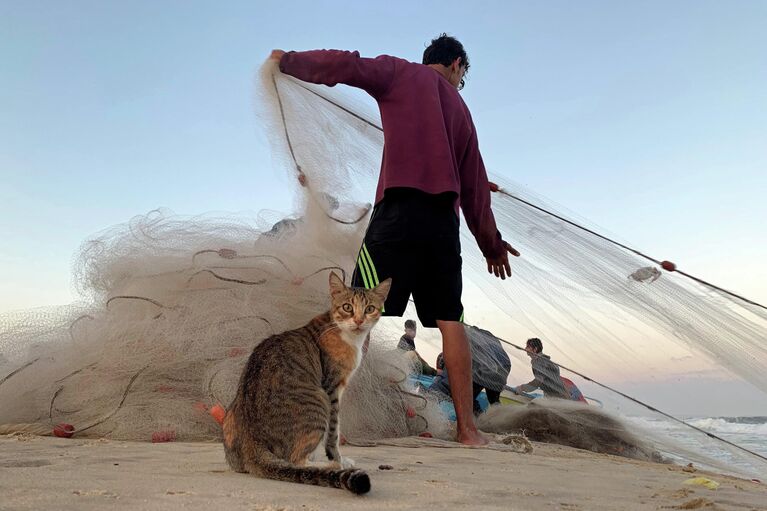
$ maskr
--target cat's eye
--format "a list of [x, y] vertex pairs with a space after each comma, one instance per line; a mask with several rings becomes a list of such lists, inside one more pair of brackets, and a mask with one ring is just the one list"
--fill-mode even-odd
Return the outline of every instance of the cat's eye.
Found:
[[347, 303], [344, 303], [342, 307], [343, 311], [349, 313], [353, 311], [353, 308], [351, 304]]
[[376, 311], [376, 307], [375, 307], [371, 305], [367, 306], [365, 310], [366, 314], [371, 314], [375, 312]]

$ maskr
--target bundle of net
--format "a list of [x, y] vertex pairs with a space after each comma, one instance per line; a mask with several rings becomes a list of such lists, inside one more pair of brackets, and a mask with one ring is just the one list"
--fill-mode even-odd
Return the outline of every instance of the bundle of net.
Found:
[[[0, 427], [4, 433], [24, 431], [49, 435], [58, 423], [73, 425], [73, 435], [147, 441], [159, 437], [181, 440], [215, 439], [219, 436], [219, 427], [208, 412], [213, 405], [230, 403], [244, 363], [254, 346], [267, 336], [303, 325], [328, 307], [328, 272], [346, 273], [353, 264], [351, 244], [356, 229], [330, 220], [308, 199], [301, 221], [288, 220], [272, 227], [232, 218], [184, 217], [158, 211], [104, 231], [83, 245], [76, 274], [83, 301], [70, 307], [5, 315], [0, 321], [4, 361], [0, 390]], [[348, 409], [348, 435], [355, 436], [355, 416], [375, 421], [370, 434], [409, 435], [406, 412], [409, 406], [395, 389], [400, 376], [387, 377], [386, 385], [379, 385], [378, 374], [366, 365], [358, 382], [376, 382], [372, 399], [358, 384], [350, 390], [364, 410]], [[407, 374], [406, 361], [383, 362], [391, 356], [378, 352], [374, 341], [370, 355], [390, 371], [402, 366], [397, 374]], [[397, 427], [388, 412], [402, 419]]]

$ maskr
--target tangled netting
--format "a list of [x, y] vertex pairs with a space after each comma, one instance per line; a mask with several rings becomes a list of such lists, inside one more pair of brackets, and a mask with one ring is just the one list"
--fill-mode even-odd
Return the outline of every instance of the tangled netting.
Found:
[[622, 456], [649, 461], [660, 462], [665, 461], [660, 453], [654, 448], [652, 443], [642, 439], [630, 431], [618, 420], [594, 408], [564, 401], [553, 401], [542, 406], [532, 402], [528, 407], [502, 406], [493, 407], [479, 417], [478, 424], [483, 431], [494, 433], [507, 433], [512, 430], [524, 433], [530, 440], [571, 446], [595, 452]]
[[[300, 82], [280, 74], [270, 62], [263, 67], [257, 87], [259, 115], [272, 144], [275, 163], [294, 183], [297, 198], [296, 213], [275, 223], [231, 217], [183, 217], [159, 210], [106, 230], [82, 244], [74, 278], [83, 301], [68, 307], [27, 311], [0, 316], [0, 431], [50, 432], [59, 422], [73, 425], [73, 434], [144, 441], [163, 431], [166, 439], [199, 440], [220, 438], [220, 427], [209, 412], [215, 404], [229, 404], [247, 355], [266, 336], [302, 325], [328, 307], [327, 276], [333, 270], [349, 278], [368, 218], [384, 140], [376, 116], [352, 95]], [[708, 403], [706, 395], [686, 394], [681, 380], [691, 381], [701, 374], [739, 382], [767, 400], [767, 315], [764, 310], [655, 267], [634, 254], [566, 220], [557, 207], [516, 185], [494, 178], [504, 189], [492, 198], [500, 231], [523, 254], [514, 263], [514, 277], [504, 283], [487, 275], [484, 262], [469, 233], [462, 232], [466, 318], [502, 338], [519, 340], [540, 336], [555, 361], [618, 386], [651, 370], [676, 382], [663, 390], [688, 402]], [[531, 438], [648, 460], [669, 456], [689, 460], [707, 460], [714, 440], [696, 432], [700, 442], [682, 447], [656, 433], [629, 428], [618, 415], [651, 412], [568, 373], [593, 403], [606, 403], [600, 412], [590, 405], [502, 405], [480, 419], [488, 430], [500, 433], [523, 432]], [[414, 359], [394, 349], [402, 332], [399, 320], [385, 318], [376, 326], [371, 347], [344, 398], [341, 421], [343, 435], [352, 442], [422, 434], [449, 439], [453, 430], [436, 397], [409, 381]], [[509, 348], [513, 368], [509, 380], [522, 383], [531, 379], [529, 358]], [[728, 451], [733, 466], [750, 473], [765, 472], [764, 464], [736, 451]], [[428, 336], [419, 349], [434, 350]]]
[[[219, 427], [207, 411], [217, 402], [228, 406], [247, 357], [258, 342], [273, 333], [297, 327], [328, 307], [328, 272], [343, 274], [348, 261], [337, 262], [319, 239], [312, 241], [309, 232], [328, 233], [302, 221], [289, 238], [233, 220], [172, 217], [156, 212], [109, 230], [84, 245], [78, 269], [79, 281], [92, 296], [94, 305], [74, 306], [46, 317], [36, 311], [15, 316], [16, 326], [3, 330], [2, 344], [21, 352], [5, 351], [8, 357], [27, 361], [3, 380], [0, 389], [0, 415], [4, 424], [72, 424], [76, 434], [123, 439], [148, 440], [154, 432], [172, 432], [176, 440], [211, 439], [219, 437]], [[402, 352], [384, 349], [385, 343], [374, 343], [349, 392], [349, 402], [362, 404], [362, 409], [344, 407], [344, 433], [351, 438], [369, 434], [377, 438], [421, 433], [439, 422], [437, 405], [407, 391], [404, 384], [413, 362]], [[310, 257], [302, 247], [306, 243], [313, 247]], [[418, 411], [413, 417], [407, 417], [407, 409]]]

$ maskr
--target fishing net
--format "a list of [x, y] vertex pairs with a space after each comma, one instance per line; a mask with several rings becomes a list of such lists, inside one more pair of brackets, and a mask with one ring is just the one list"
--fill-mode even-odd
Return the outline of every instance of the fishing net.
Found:
[[[295, 213], [287, 217], [181, 216], [160, 209], [99, 233], [83, 244], [74, 270], [81, 301], [70, 306], [10, 313], [0, 316], [0, 432], [24, 431], [51, 432], [58, 423], [72, 424], [75, 435], [147, 441], [152, 439], [209, 440], [220, 439], [220, 427], [210, 412], [216, 404], [229, 405], [246, 359], [255, 345], [267, 336], [302, 325], [328, 307], [328, 273], [335, 270], [348, 282], [370, 213], [383, 142], [378, 119], [363, 95], [303, 83], [283, 75], [267, 62], [257, 84], [259, 115], [273, 146], [274, 164], [295, 188]], [[471, 236], [462, 228], [466, 319], [502, 342], [512, 366], [506, 382], [516, 385], [532, 380], [531, 361], [522, 348], [527, 337], [542, 338], [546, 351], [584, 395], [588, 405], [503, 393], [501, 406], [494, 406], [479, 423], [495, 433], [523, 433], [532, 439], [647, 460], [694, 461], [734, 472], [764, 475], [767, 471], [763, 458], [690, 427], [655, 409], [682, 409], [689, 415], [727, 406], [728, 396], [715, 389], [730, 389], [742, 399], [767, 403], [767, 313], [758, 305], [693, 280], [596, 233], [597, 229], [522, 187], [493, 176], [502, 189], [492, 197], [499, 230], [523, 255], [513, 261], [512, 280], [500, 281], [487, 274], [485, 263]], [[370, 349], [344, 397], [340, 421], [343, 437], [356, 442], [424, 434], [447, 440], [454, 435], [445, 399], [429, 392], [427, 382], [418, 380], [415, 359], [395, 348], [403, 327], [399, 318], [383, 318], [374, 332]], [[436, 359], [441, 341], [435, 331], [421, 331], [417, 349], [428, 362]], [[474, 350], [475, 366], [508, 368], [490, 351]]]

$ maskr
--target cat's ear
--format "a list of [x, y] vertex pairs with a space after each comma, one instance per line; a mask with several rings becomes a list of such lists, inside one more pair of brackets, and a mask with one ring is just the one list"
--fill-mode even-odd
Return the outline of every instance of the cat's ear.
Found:
[[341, 279], [335, 272], [331, 272], [329, 278], [329, 282], [330, 292], [331, 296], [333, 296], [344, 291], [345, 291], [346, 287], [344, 283]]
[[390, 290], [392, 282], [392, 278], [388, 278], [371, 290], [377, 296], [383, 301], [385, 302]]

